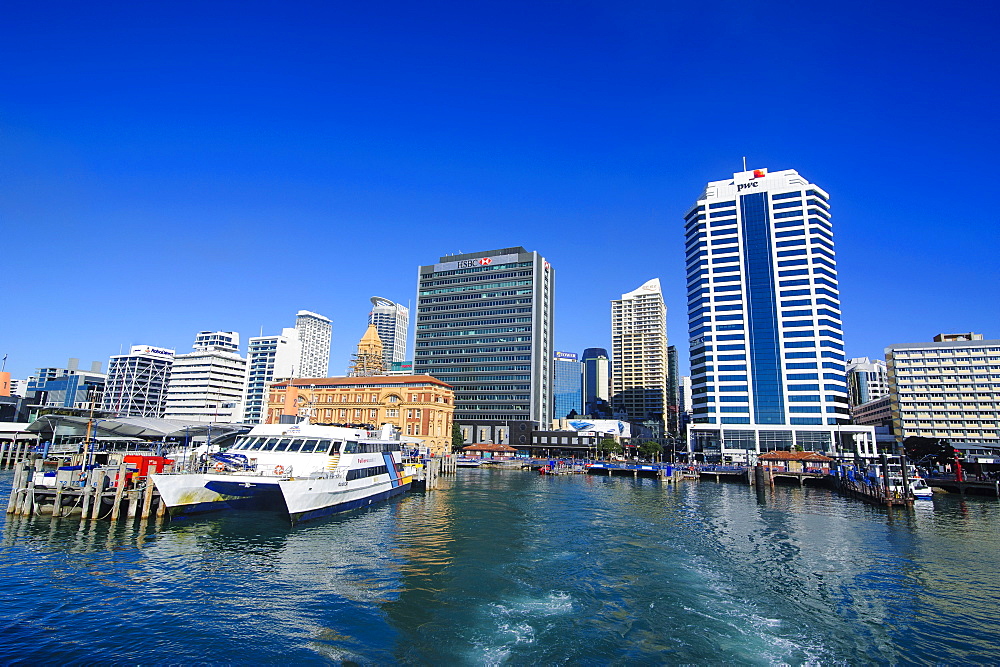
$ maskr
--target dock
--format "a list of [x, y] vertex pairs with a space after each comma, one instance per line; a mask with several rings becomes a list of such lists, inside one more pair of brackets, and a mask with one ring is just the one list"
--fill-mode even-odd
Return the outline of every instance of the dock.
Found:
[[[8, 515], [23, 516], [50, 516], [53, 520], [73, 517], [77, 517], [82, 521], [143, 519], [166, 516], [166, 507], [148, 476], [149, 468], [143, 468], [141, 472], [123, 461], [116, 467], [88, 467], [81, 464], [60, 467], [54, 470], [46, 470], [47, 463], [40, 454], [31, 454], [14, 465], [14, 477], [6, 511]], [[149, 459], [164, 460], [160, 457], [139, 457]]]

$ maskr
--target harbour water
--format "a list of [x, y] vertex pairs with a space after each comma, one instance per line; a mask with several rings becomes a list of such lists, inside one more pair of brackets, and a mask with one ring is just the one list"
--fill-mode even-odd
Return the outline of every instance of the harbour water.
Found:
[[[346, 661], [367, 664], [832, 663], [995, 663], [1000, 649], [1000, 501], [944, 495], [910, 509], [873, 507], [818, 489], [790, 487], [757, 490], [738, 484], [688, 481], [673, 486], [651, 480], [575, 475], [548, 477], [524, 472], [476, 469], [444, 478], [441, 490], [409, 494], [370, 509], [292, 528], [276, 517], [261, 515], [126, 525], [3, 516], [0, 552], [0, 663], [66, 664], [326, 664]], [[0, 503], [5, 506], [11, 473], [0, 476]]]

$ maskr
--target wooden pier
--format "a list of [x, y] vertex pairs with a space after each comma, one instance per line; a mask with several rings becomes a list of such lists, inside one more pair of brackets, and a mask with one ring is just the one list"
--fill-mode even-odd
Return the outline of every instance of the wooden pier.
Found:
[[34, 451], [36, 446], [33, 440], [23, 439], [19, 441], [5, 442], [0, 443], [0, 470], [4, 470], [13, 469], [16, 464], [27, 459], [30, 456], [35, 456]]
[[[123, 462], [116, 468], [94, 468], [90, 470], [57, 470], [55, 476], [44, 476], [45, 462], [39, 454], [33, 454], [14, 465], [14, 476], [6, 514], [18, 516], [49, 516], [53, 519], [77, 517], [82, 521], [134, 519], [148, 519], [152, 516], [161, 517], [166, 516], [166, 506], [160, 499], [154, 485], [148, 478], [142, 479]], [[53, 482], [42, 484], [37, 481], [41, 479]]]

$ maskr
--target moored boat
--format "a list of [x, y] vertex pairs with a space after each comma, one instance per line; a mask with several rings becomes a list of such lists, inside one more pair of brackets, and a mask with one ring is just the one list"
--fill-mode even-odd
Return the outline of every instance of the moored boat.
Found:
[[258, 425], [225, 452], [214, 454], [205, 461], [201, 471], [155, 474], [151, 476], [172, 517], [215, 511], [250, 510], [276, 511], [284, 514], [294, 523], [367, 506], [403, 493], [410, 488], [413, 470], [401, 462], [403, 446], [420, 444], [418, 440], [400, 438], [391, 426], [384, 427], [381, 432], [350, 428], [299, 424]]

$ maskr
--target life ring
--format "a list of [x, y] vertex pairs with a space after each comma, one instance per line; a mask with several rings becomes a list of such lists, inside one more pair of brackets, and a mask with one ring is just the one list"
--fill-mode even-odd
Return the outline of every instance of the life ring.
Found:
[[284, 468], [280, 465], [276, 465], [273, 470], [274, 474], [277, 475], [282, 475], [284, 472]]
[[217, 462], [215, 465], [215, 471], [218, 472], [223, 472], [227, 469], [226, 468], [225, 464], [221, 462]]

